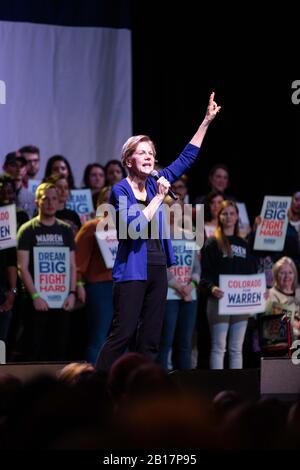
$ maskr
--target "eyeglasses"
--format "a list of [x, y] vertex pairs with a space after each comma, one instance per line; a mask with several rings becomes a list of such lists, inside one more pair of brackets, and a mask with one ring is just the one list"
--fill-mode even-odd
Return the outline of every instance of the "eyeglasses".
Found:
[[32, 160], [27, 160], [27, 164], [36, 163], [40, 162], [39, 161], [39, 159], [30, 159]]

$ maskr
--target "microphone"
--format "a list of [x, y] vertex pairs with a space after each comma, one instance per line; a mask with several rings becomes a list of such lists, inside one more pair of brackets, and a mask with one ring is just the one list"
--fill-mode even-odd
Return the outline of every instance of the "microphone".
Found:
[[[168, 194], [172, 199], [177, 200], [178, 198], [178, 197], [169, 187]], [[150, 173], [153, 178], [157, 181], [159, 179], [159, 175], [158, 171], [154, 170]]]

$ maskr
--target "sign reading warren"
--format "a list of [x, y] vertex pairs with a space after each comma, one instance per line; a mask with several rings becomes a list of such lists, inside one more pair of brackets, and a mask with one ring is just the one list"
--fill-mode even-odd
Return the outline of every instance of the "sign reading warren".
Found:
[[34, 282], [37, 292], [39, 292], [41, 297], [47, 302], [50, 308], [61, 308], [69, 292], [70, 284], [70, 255], [68, 247], [34, 247]]
[[257, 227], [254, 246], [254, 250], [282, 251], [284, 246], [288, 221], [287, 212], [291, 203], [291, 198], [289, 197], [265, 196], [261, 213], [261, 220]]
[[96, 231], [95, 235], [98, 243], [99, 248], [105, 263], [107, 269], [113, 268], [116, 257], [118, 246], [117, 231], [113, 229], [99, 232]]
[[266, 290], [266, 286], [265, 273], [250, 275], [219, 275], [219, 287], [224, 292], [224, 296], [219, 301], [219, 314], [224, 315], [254, 314], [264, 312], [265, 308], [265, 299], [264, 295]]
[[66, 208], [73, 210], [77, 213], [80, 218], [81, 222], [83, 223], [92, 218], [91, 214], [94, 210], [92, 198], [91, 191], [90, 189], [81, 189], [77, 190], [71, 190], [69, 199], [66, 203]]
[[16, 208], [15, 204], [12, 204], [0, 207], [0, 250], [5, 249], [11, 247], [15, 247], [17, 242], [16, 241]]

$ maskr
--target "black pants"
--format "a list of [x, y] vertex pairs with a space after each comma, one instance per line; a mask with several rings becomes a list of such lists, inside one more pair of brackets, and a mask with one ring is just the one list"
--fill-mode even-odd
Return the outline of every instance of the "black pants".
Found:
[[25, 312], [26, 317], [26, 321], [24, 325], [24, 355], [26, 360], [31, 361], [64, 361], [68, 359], [67, 354], [68, 349], [69, 331], [70, 313], [62, 309], [51, 309], [47, 311], [36, 311], [33, 306], [31, 299], [27, 299], [26, 306], [27, 308]]
[[[131, 349], [143, 354], [154, 361], [158, 354], [160, 340], [167, 293], [167, 275], [165, 266], [148, 265], [147, 281], [128, 281], [114, 284], [113, 298], [114, 306], [114, 315], [112, 327], [110, 335], [100, 352], [96, 365], [97, 369], [104, 370], [108, 370], [115, 360], [123, 354], [131, 342]], [[135, 346], [136, 347], [132, 348], [132, 339], [134, 336]]]

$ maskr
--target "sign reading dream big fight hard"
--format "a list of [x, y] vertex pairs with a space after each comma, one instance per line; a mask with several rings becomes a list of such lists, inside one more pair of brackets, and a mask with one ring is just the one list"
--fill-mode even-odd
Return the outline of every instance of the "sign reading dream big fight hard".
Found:
[[0, 250], [5, 249], [11, 247], [15, 247], [17, 243], [16, 240], [16, 208], [15, 204], [12, 204], [0, 207]]
[[[170, 271], [177, 281], [184, 285], [190, 282], [194, 261], [194, 256], [197, 256], [196, 245], [197, 244], [193, 241], [186, 242], [188, 241], [184, 240], [172, 240], [172, 245], [174, 253], [175, 259], [175, 264], [169, 268]], [[167, 300], [177, 300], [181, 298], [174, 289], [168, 288]], [[193, 300], [196, 300], [196, 290], [193, 288], [192, 295]]]
[[99, 231], [95, 233], [96, 239], [98, 243], [99, 248], [105, 263], [107, 269], [111, 269], [114, 265], [118, 248], [118, 243], [117, 234], [116, 230], [113, 229], [105, 231]]
[[287, 213], [291, 203], [291, 198], [289, 197], [265, 196], [261, 213], [261, 221], [257, 227], [254, 246], [254, 250], [278, 251], [282, 251], [284, 246], [288, 222]]
[[265, 308], [265, 299], [264, 295], [266, 290], [266, 282], [264, 273], [251, 275], [219, 275], [219, 287], [224, 292], [224, 296], [219, 301], [219, 315], [226, 315], [253, 314], [264, 312]]
[[68, 247], [34, 247], [34, 282], [36, 290], [40, 293], [40, 295], [48, 304], [50, 308], [61, 308], [69, 292], [70, 284], [70, 252]]
[[81, 222], [83, 223], [92, 218], [91, 214], [94, 210], [91, 191], [90, 189], [79, 189], [77, 190], [71, 190], [69, 199], [66, 203], [66, 208], [73, 210], [77, 213], [80, 218]]

